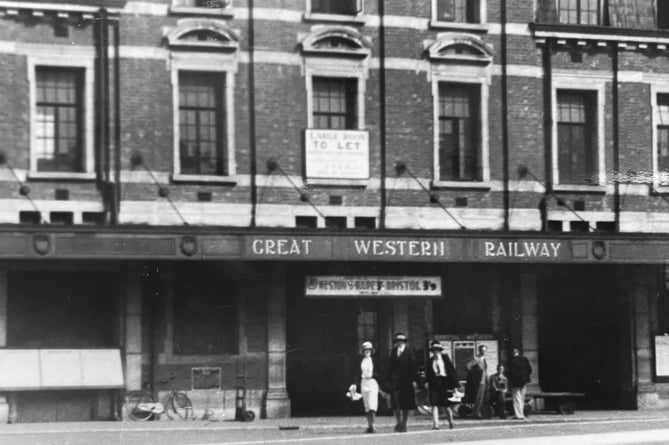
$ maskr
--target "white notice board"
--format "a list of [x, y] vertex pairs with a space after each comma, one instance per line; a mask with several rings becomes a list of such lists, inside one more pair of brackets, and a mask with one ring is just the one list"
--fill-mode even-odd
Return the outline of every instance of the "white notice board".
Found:
[[660, 336], [655, 336], [655, 340], [654, 344], [655, 348], [655, 373], [656, 377], [669, 377], [669, 336], [662, 335]]
[[118, 349], [92, 350], [65, 349], [19, 350], [0, 350], [0, 390], [74, 389], [101, 388], [122, 388], [124, 383], [120, 352]]
[[39, 388], [41, 384], [39, 361], [39, 350], [0, 350], [0, 389], [18, 388], [22, 389], [35, 388]]

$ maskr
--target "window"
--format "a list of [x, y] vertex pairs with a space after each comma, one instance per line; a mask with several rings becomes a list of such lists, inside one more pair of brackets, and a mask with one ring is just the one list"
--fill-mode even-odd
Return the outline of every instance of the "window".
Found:
[[358, 339], [358, 344], [367, 341], [371, 341], [374, 346], [378, 347], [377, 324], [377, 313], [372, 311], [362, 311], [358, 313], [357, 321]]
[[345, 15], [355, 15], [360, 12], [361, 8], [358, 0], [311, 0], [311, 12], [314, 13], [336, 14]]
[[357, 89], [357, 79], [335, 78], [314, 77], [312, 81], [313, 83], [313, 128], [326, 129], [355, 129], [357, 126], [356, 103]]
[[468, 23], [481, 23], [481, 9], [480, 0], [434, 0], [433, 6], [436, 10], [433, 18], [437, 21]]
[[173, 330], [174, 354], [193, 355], [234, 354], [238, 353], [238, 311], [236, 295], [233, 286], [222, 278], [220, 271], [191, 265], [182, 265], [176, 269], [174, 292]]
[[[656, 150], [657, 162], [657, 170], [663, 178], [669, 175], [669, 94], [658, 94], [657, 99], [657, 146]], [[661, 182], [665, 183], [669, 182], [665, 179]]]
[[559, 184], [579, 184], [592, 185], [598, 183], [598, 153], [596, 117], [596, 98], [595, 93], [589, 92], [566, 90], [558, 90], [557, 95], [557, 145], [559, 180]]
[[224, 99], [225, 82], [224, 77], [218, 73], [198, 72], [189, 72], [181, 71], [179, 75], [179, 146], [180, 170], [182, 174], [205, 175], [227, 175], [227, 169], [225, 151], [224, 116], [225, 112]]
[[665, 0], [657, 0], [657, 26], [661, 29], [665, 29], [669, 28], [669, 3]]
[[570, 24], [593, 25], [599, 25], [601, 16], [600, 11], [600, 0], [558, 0], [558, 15], [560, 23]]
[[173, 7], [180, 8], [207, 8], [211, 10], [228, 8], [232, 5], [232, 0], [173, 0]]
[[84, 71], [80, 69], [53, 67], [37, 67], [35, 75], [36, 83], [35, 89], [36, 95], [34, 126], [35, 143], [34, 150], [37, 171], [44, 172], [84, 172], [83, 95], [83, 83]]
[[479, 138], [479, 120], [480, 86], [475, 84], [448, 83], [444, 82], [439, 84], [439, 160], [439, 181], [481, 181], [481, 162]]

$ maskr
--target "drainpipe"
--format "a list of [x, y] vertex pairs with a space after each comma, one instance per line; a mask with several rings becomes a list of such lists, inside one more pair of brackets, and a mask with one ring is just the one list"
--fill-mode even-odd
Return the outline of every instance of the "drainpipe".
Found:
[[385, 229], [386, 225], [386, 202], [387, 198], [386, 181], [386, 103], [385, 52], [385, 39], [384, 16], [384, 0], [379, 0], [378, 12], [379, 16], [379, 61], [379, 115], [380, 123], [379, 127], [380, 149], [380, 202], [379, 229]]
[[612, 67], [613, 75], [612, 96], [613, 152], [613, 168], [614, 174], [613, 178], [614, 186], [614, 230], [617, 234], [620, 230], [620, 185], [619, 181], [620, 177], [619, 142], [619, 93], [618, 89], [619, 85], [619, 63], [618, 58], [619, 54], [617, 44], [614, 43], [612, 50]]
[[256, 131], [255, 108], [255, 79], [254, 56], [254, 39], [255, 35], [254, 26], [254, 0], [248, 0], [248, 7], [249, 11], [248, 18], [248, 52], [249, 56], [248, 71], [248, 93], [249, 115], [249, 133], [250, 155], [250, 184], [251, 216], [250, 227], [255, 228], [257, 223], [256, 219], [257, 215], [257, 186], [256, 182], [257, 168], [257, 150]]
[[97, 84], [98, 88], [97, 97], [98, 101], [97, 118], [98, 125], [97, 130], [98, 135], [96, 139], [96, 179], [101, 190], [104, 204], [111, 220], [115, 220], [114, 203], [113, 192], [110, 181], [111, 173], [110, 121], [109, 110], [110, 97], [109, 82], [109, 24], [107, 9], [101, 8], [98, 13], [96, 19], [97, 50], [98, 54], [97, 67]]
[[113, 26], [114, 50], [114, 144], [115, 148], [114, 171], [114, 200], [112, 208], [112, 224], [118, 224], [121, 200], [121, 162], [122, 158], [121, 135], [121, 125], [120, 118], [121, 112], [120, 65], [120, 24], [118, 19], [112, 22]]
[[549, 197], [552, 193], [553, 184], [552, 169], [552, 132], [553, 128], [552, 110], [553, 106], [552, 101], [552, 67], [551, 60], [553, 44], [553, 39], [546, 39], [542, 53], [544, 101], [544, 144], [545, 190], [540, 207], [542, 231], [546, 232], [548, 230], [547, 215], [547, 202]]
[[506, 26], [507, 22], [506, 7], [506, 0], [501, 0], [500, 8], [501, 18], [500, 16], [501, 26], [501, 84], [502, 129], [503, 175], [503, 198], [504, 216], [503, 231], [509, 231], [510, 204], [509, 187], [509, 147], [508, 124], [508, 116], [507, 53], [507, 41]]

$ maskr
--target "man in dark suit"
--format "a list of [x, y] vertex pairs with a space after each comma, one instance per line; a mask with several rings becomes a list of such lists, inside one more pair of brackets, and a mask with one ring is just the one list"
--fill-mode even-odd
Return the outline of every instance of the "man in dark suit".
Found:
[[394, 346], [390, 353], [389, 376], [389, 381], [391, 386], [393, 406], [397, 423], [394, 430], [400, 432], [405, 432], [409, 410], [416, 409], [415, 396], [415, 390], [417, 378], [417, 363], [413, 352], [408, 345], [406, 335], [402, 333], [396, 333], [393, 340]]
[[530, 377], [532, 370], [531, 366], [527, 358], [521, 355], [518, 348], [513, 348], [512, 357], [509, 363], [509, 368], [508, 373], [509, 381], [512, 391], [514, 414], [514, 419], [524, 419], [524, 409], [526, 386], [530, 381]]

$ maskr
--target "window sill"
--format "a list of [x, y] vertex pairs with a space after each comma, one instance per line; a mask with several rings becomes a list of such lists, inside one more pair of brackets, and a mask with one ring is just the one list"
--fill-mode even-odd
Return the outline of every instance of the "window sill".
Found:
[[238, 181], [237, 176], [229, 176], [207, 175], [183, 174], [173, 174], [171, 178], [173, 182], [205, 183], [215, 183], [231, 185], [235, 185]]
[[431, 20], [429, 23], [429, 27], [433, 29], [452, 30], [468, 31], [477, 32], [487, 32], [489, 29], [489, 25], [486, 23], [475, 23], [455, 22], [451, 22]]
[[31, 171], [27, 174], [28, 179], [47, 180], [64, 180], [87, 181], [91, 181], [96, 179], [96, 174], [93, 172], [85, 172], [81, 173], [75, 172], [49, 172], [35, 171]]
[[363, 188], [369, 186], [369, 179], [336, 179], [314, 178], [306, 178], [304, 182], [308, 185], [325, 186], [338, 187], [336, 186], [345, 187], [359, 187]]
[[306, 12], [303, 17], [304, 21], [311, 22], [328, 22], [343, 23], [355, 25], [363, 25], [366, 23], [366, 19], [361, 14], [355, 15], [330, 14], [324, 13], [314, 13]]
[[652, 188], [652, 193], [658, 195], [665, 195], [669, 194], [669, 184], [654, 184]]
[[215, 8], [188, 6], [171, 6], [169, 9], [170, 14], [177, 15], [204, 16], [211, 16], [229, 18], [233, 18], [234, 14], [230, 6], [222, 8]]
[[606, 193], [607, 189], [606, 185], [588, 185], [566, 184], [556, 184], [553, 186], [553, 190], [559, 192], [565, 192], [588, 193]]
[[470, 189], [485, 190], [489, 190], [491, 187], [490, 183], [486, 181], [438, 181], [434, 180], [436, 181], [432, 181], [432, 188], [435, 189]]

